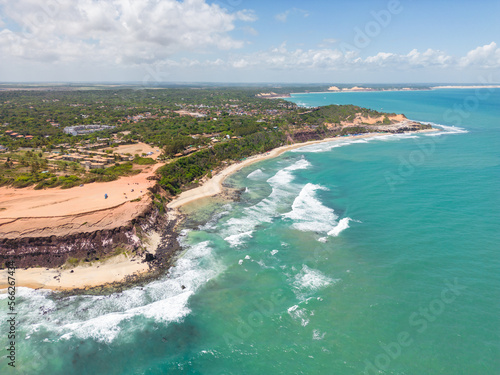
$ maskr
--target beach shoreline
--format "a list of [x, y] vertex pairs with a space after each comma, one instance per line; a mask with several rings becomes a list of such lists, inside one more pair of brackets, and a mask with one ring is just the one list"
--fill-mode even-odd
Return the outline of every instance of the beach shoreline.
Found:
[[379, 92], [397, 92], [420, 91], [429, 91], [443, 89], [493, 89], [500, 88], [500, 85], [492, 85], [459, 85], [455, 86], [451, 85], [433, 86], [422, 88], [410, 88], [400, 89], [396, 88], [388, 89], [373, 89], [369, 88], [358, 90], [344, 89], [338, 90], [334, 90], [303, 92], [293, 92], [289, 93], [290, 97], [286, 96], [282, 97], [273, 97], [279, 100], [279, 98], [288, 99], [293, 95], [314, 94], [337, 93], [356, 93]]
[[[176, 209], [200, 199], [207, 198], [219, 194], [223, 191], [223, 181], [232, 174], [237, 172], [243, 168], [251, 165], [257, 162], [277, 157], [285, 152], [310, 145], [329, 142], [348, 139], [363, 139], [391, 135], [393, 133], [369, 133], [367, 134], [327, 138], [320, 140], [311, 141], [282, 146], [274, 149], [268, 152], [252, 156], [242, 161], [232, 164], [225, 168], [200, 186], [196, 188], [189, 190], [183, 192], [168, 203], [167, 208]], [[438, 131], [440, 130], [434, 128], [411, 132], [411, 134]]]
[[[135, 257], [129, 257], [122, 254], [97, 263], [98, 264], [80, 266], [68, 269], [58, 268], [39, 268], [17, 269], [15, 275], [17, 287], [26, 287], [34, 289], [48, 289], [54, 291], [64, 291], [98, 287], [104, 285], [121, 282], [130, 277], [147, 275], [150, 270], [149, 264]], [[349, 139], [363, 139], [389, 135], [393, 133], [370, 133], [360, 135], [328, 138], [282, 146], [261, 154], [252, 156], [244, 160], [229, 165], [199, 187], [183, 192], [167, 204], [169, 220], [176, 220], [179, 216], [181, 207], [197, 200], [214, 196], [223, 192], [223, 183], [226, 178], [244, 168], [260, 161], [274, 158], [290, 150], [316, 144]], [[7, 269], [0, 270], [0, 293], [5, 293], [7, 286]], [[440, 131], [434, 128], [411, 132], [411, 134], [435, 131]], [[159, 243], [153, 242], [150, 252], [154, 253]]]

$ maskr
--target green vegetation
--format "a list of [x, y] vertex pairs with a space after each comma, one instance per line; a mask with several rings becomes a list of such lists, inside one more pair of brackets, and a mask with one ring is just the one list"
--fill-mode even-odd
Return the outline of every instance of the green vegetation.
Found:
[[68, 268], [73, 268], [79, 265], [80, 263], [80, 259], [69, 257], [67, 261], [66, 260], [66, 265], [70, 267]]
[[[0, 155], [0, 185], [23, 187], [34, 185], [36, 189], [56, 187], [68, 188], [86, 183], [115, 180], [119, 177], [140, 172], [144, 166], [155, 164], [155, 160], [144, 154], [135, 156], [132, 160], [117, 153], [120, 145], [141, 142], [146, 142], [162, 152], [159, 160], [167, 162], [158, 171], [160, 185], [172, 194], [177, 194], [187, 186], [212, 175], [212, 171], [229, 162], [267, 151], [285, 143], [378, 130], [363, 125], [347, 127], [339, 125], [345, 121], [352, 121], [358, 114], [365, 117], [384, 116], [378, 125], [391, 124], [387, 114], [351, 105], [336, 105], [307, 109], [281, 99], [270, 100], [256, 97], [257, 93], [271, 91], [267, 88], [210, 87], [177, 87], [161, 89], [116, 88], [85, 90], [59, 89], [51, 91], [0, 91], [0, 145], [7, 147], [8, 152]], [[113, 124], [114, 129], [74, 137], [63, 132], [64, 127], [81, 124]], [[88, 150], [83, 155], [72, 157], [82, 149]], [[94, 166], [107, 157], [106, 165]], [[155, 204], [162, 207], [164, 202], [156, 198]], [[24, 137], [12, 136], [13, 131]]]
[[339, 124], [343, 121], [350, 121], [354, 120], [355, 116], [359, 114], [364, 117], [379, 117], [386, 114], [384, 122], [386, 118], [389, 124], [390, 122], [387, 116], [395, 115], [394, 113], [390, 114], [383, 113], [373, 110], [351, 105], [330, 105], [328, 106], [320, 107], [300, 113], [296, 113], [289, 119], [293, 122], [307, 124], [319, 124], [328, 123]]
[[150, 158], [141, 157], [138, 157], [134, 158], [133, 162], [138, 165], [149, 165], [156, 164], [156, 162], [154, 159]]

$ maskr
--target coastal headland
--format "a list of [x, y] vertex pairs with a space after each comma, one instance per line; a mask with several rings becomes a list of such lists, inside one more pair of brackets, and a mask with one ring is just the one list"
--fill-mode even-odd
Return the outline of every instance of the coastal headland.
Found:
[[[192, 161], [203, 160], [200, 155], [214, 155], [218, 146], [221, 153], [231, 143], [239, 147], [247, 147], [242, 136], [225, 137], [211, 135], [211, 146], [189, 147], [187, 152], [170, 151], [172, 155], [167, 162], [139, 166], [136, 174], [123, 176], [113, 181], [85, 183], [70, 188], [0, 187], [0, 268], [9, 260], [16, 264], [17, 286], [58, 290], [84, 289], [139, 279], [154, 274], [162, 274], [174, 261], [178, 247], [176, 227], [183, 217], [180, 211], [181, 207], [202, 198], [213, 196], [223, 192], [223, 182], [227, 176], [253, 163], [275, 157], [289, 150], [307, 145], [341, 139], [377, 137], [383, 135], [436, 130], [397, 114], [382, 113], [353, 106], [328, 106], [291, 111], [287, 126], [279, 133], [264, 122], [260, 138], [253, 138], [255, 142], [266, 137], [274, 141], [262, 152], [248, 151], [244, 154], [236, 148], [232, 155], [246, 155], [212, 161], [213, 170], [197, 167], [198, 174], [187, 179], [182, 173], [174, 180], [165, 171], [182, 170]], [[0, 289], [7, 288], [6, 268], [0, 271]], [[180, 189], [171, 184], [185, 181]]]

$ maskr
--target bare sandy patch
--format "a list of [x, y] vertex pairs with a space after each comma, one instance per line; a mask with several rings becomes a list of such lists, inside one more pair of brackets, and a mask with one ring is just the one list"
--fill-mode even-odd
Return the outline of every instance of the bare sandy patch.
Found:
[[162, 151], [158, 148], [154, 148], [148, 144], [142, 143], [136, 143], [138, 144], [121, 145], [115, 148], [110, 149], [116, 153], [125, 154], [129, 153], [133, 156], [137, 154], [141, 157], [143, 153], [145, 154], [152, 152], [152, 154], [147, 156], [156, 160], [160, 155]]
[[4, 187], [0, 187], [0, 207], [4, 208], [0, 213], [0, 219], [48, 217], [56, 217], [74, 215], [112, 208], [143, 197], [148, 192], [148, 188], [153, 187], [156, 181], [148, 179], [160, 165], [156, 165], [145, 167], [140, 174], [120, 178], [112, 182], [86, 184], [81, 187], [76, 187], [69, 189], [63, 189], [57, 188], [41, 190], [36, 190], [32, 187], [19, 189]]

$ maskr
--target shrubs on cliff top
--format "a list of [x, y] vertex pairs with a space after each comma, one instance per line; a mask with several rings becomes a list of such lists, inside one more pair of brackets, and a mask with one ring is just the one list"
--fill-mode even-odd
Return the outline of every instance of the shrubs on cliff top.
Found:
[[185, 157], [180, 158], [160, 168], [158, 172], [161, 177], [159, 182], [162, 187], [167, 190], [173, 195], [180, 194], [182, 186], [186, 185], [197, 179], [200, 179], [222, 164], [223, 161], [230, 160], [239, 160], [255, 154], [268, 151], [283, 144], [286, 138], [281, 132], [258, 132], [250, 135], [244, 138], [232, 140], [228, 142], [220, 143], [209, 149], [204, 149]]
[[149, 165], [156, 164], [156, 162], [154, 159], [145, 157], [142, 157], [136, 156], [133, 161], [135, 164], [142, 165]]

